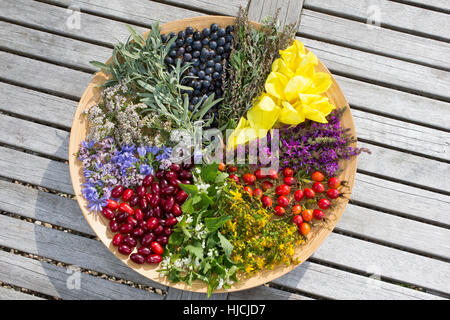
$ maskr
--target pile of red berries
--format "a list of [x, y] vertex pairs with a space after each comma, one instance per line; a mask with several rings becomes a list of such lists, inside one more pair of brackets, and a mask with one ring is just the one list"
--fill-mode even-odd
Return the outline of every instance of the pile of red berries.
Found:
[[[124, 255], [129, 256], [132, 261], [138, 264], [156, 264], [161, 262], [165, 244], [169, 242], [169, 237], [173, 232], [172, 227], [178, 223], [177, 217], [182, 214], [181, 205], [188, 198], [188, 194], [180, 188], [178, 184], [192, 184], [191, 165], [184, 165], [172, 164], [168, 171], [159, 170], [155, 175], [147, 175], [143, 180], [141, 185], [126, 189], [120, 185], [116, 186], [111, 193], [112, 199], [108, 199], [108, 205], [102, 209], [103, 216], [109, 220], [109, 228], [114, 234], [112, 244], [117, 247], [119, 252]], [[136, 252], [132, 253], [136, 247]]]
[[[293, 215], [292, 221], [297, 225], [301, 234], [306, 235], [310, 232], [312, 219], [321, 220], [325, 217], [324, 210], [329, 209], [332, 205], [331, 201], [341, 197], [341, 192], [337, 189], [341, 184], [340, 180], [336, 177], [329, 178], [327, 182], [328, 190], [324, 184], [325, 177], [323, 173], [318, 171], [314, 172], [308, 179], [302, 179], [301, 183], [294, 177], [295, 173], [292, 168], [284, 168], [281, 172], [282, 177], [279, 177], [279, 173], [272, 169], [265, 173], [261, 169], [257, 169], [254, 173], [243, 173], [240, 178], [237, 173], [238, 169], [236, 166], [228, 166], [222, 165], [218, 168], [222, 170], [227, 169], [230, 174], [229, 178], [234, 180], [237, 184], [242, 182], [246, 185], [243, 189], [252, 196], [258, 196], [261, 200], [264, 207], [273, 207], [273, 202], [272, 198], [276, 196], [276, 205], [273, 209], [274, 214], [278, 216], [283, 216], [289, 213]], [[304, 184], [309, 186], [301, 190], [300, 186]], [[309, 208], [319, 207], [314, 209]]]

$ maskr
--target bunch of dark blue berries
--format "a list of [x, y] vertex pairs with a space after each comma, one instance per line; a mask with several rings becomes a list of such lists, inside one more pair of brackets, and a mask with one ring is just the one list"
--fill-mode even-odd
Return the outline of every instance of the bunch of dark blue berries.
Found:
[[[170, 66], [176, 66], [179, 60], [182, 66], [190, 62], [192, 65], [187, 72], [184, 85], [191, 87], [193, 91], [187, 91], [190, 103], [189, 107], [192, 111], [196, 104], [214, 93], [216, 99], [223, 97], [222, 86], [222, 76], [232, 49], [233, 35], [234, 29], [232, 25], [222, 28], [215, 23], [208, 28], [206, 28], [201, 31], [195, 31], [192, 27], [188, 27], [177, 34], [172, 32], [167, 35], [161, 35], [163, 42], [168, 42], [171, 38], [176, 37], [176, 41], [172, 45], [170, 49], [169, 54], [165, 59], [166, 64]], [[217, 120], [219, 104], [212, 108], [207, 114], [206, 119], [213, 117]]]

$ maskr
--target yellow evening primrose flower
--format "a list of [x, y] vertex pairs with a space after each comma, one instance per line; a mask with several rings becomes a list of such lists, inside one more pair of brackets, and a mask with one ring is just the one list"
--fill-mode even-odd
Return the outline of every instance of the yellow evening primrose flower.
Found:
[[331, 76], [327, 73], [321, 72], [315, 72], [315, 68], [318, 64], [318, 58], [311, 52], [307, 53], [302, 41], [294, 40], [293, 44], [284, 50], [280, 50], [280, 57], [273, 62], [272, 71], [267, 78], [265, 84], [265, 91], [247, 113], [246, 117], [241, 118], [237, 127], [228, 139], [228, 148], [235, 148], [248, 142], [265, 136], [269, 130], [278, 123], [282, 124], [295, 125], [303, 122], [307, 119], [322, 123], [327, 123], [326, 116], [335, 108], [323, 94], [329, 89], [332, 84]]

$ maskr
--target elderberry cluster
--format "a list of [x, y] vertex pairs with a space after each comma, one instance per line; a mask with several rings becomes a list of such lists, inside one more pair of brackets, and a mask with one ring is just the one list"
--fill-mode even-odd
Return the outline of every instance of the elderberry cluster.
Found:
[[[209, 28], [205, 28], [201, 31], [195, 30], [190, 26], [176, 34], [172, 32], [167, 35], [160, 36], [165, 43], [176, 36], [176, 40], [172, 45], [170, 49], [169, 54], [165, 59], [166, 64], [170, 66], [176, 66], [179, 61], [183, 65], [190, 63], [192, 64], [187, 72], [184, 85], [191, 87], [194, 90], [188, 91], [190, 106], [191, 112], [197, 103], [205, 99], [209, 96], [214, 93], [216, 99], [223, 97], [222, 86], [222, 77], [224, 70], [229, 58], [232, 47], [234, 27], [230, 25], [225, 28], [221, 28], [218, 24], [214, 23]], [[205, 119], [213, 117], [217, 120], [219, 104], [215, 106], [207, 113]]]

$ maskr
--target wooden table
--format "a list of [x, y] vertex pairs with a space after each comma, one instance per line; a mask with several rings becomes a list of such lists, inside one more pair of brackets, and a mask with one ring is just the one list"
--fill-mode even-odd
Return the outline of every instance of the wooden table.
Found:
[[337, 227], [315, 254], [292, 272], [264, 286], [241, 292], [213, 295], [215, 299], [450, 299], [450, 2], [437, 0], [380, 1], [370, 0], [300, 0], [278, 1], [270, 0], [192, 0], [188, 1], [108, 0], [0, 0], [0, 297], [6, 299], [204, 299], [205, 295], [174, 290], [143, 278], [116, 259], [95, 236], [86, 223], [74, 198], [68, 171], [68, 140], [72, 117], [78, 101], [95, 69], [87, 63], [91, 60], [106, 60], [116, 39], [124, 40], [128, 33], [125, 23], [144, 31], [155, 20], [166, 22], [187, 17], [209, 14], [236, 15], [239, 6], [250, 6], [250, 16], [256, 21], [282, 4], [281, 22], [299, 20], [298, 37], [330, 68], [346, 95], [353, 110], [360, 146], [369, 148], [373, 153], [360, 155], [352, 200]]

